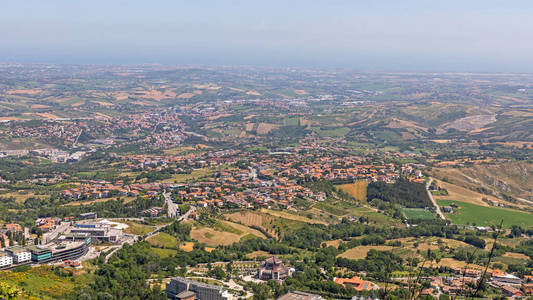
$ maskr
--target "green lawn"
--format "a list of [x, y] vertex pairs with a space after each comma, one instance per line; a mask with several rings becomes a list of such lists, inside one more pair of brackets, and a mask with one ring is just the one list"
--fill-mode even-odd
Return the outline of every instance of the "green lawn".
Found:
[[321, 137], [342, 137], [346, 135], [350, 130], [349, 128], [345, 127], [337, 127], [339, 128], [328, 129], [324, 129], [316, 128], [312, 129]]
[[526, 228], [532, 226], [533, 226], [533, 214], [525, 212], [510, 209], [493, 207], [488, 207], [462, 202], [451, 200], [437, 200], [439, 206], [449, 206], [453, 201], [460, 207], [454, 209], [454, 213], [445, 214], [446, 218], [450, 219], [454, 224], [470, 225], [483, 226], [498, 225], [503, 219], [503, 227], [508, 228], [515, 224]]
[[363, 216], [369, 219], [369, 221], [372, 225], [372, 223], [383, 225], [398, 225], [400, 224], [400, 220], [388, 216], [373, 210], [373, 209], [363, 206], [359, 207], [355, 207], [351, 209], [350, 210], [350, 214], [356, 217], [360, 217]]
[[142, 236], [150, 232], [156, 228], [153, 226], [146, 225], [131, 221], [127, 221], [125, 222], [121, 222], [127, 224], [129, 227], [124, 230], [124, 232]]
[[150, 244], [162, 247], [169, 248], [173, 248], [177, 247], [178, 243], [178, 240], [173, 236], [164, 232], [159, 232], [159, 233], [147, 239], [147, 240]]
[[152, 247], [151, 250], [157, 255], [162, 258], [164, 258], [175, 255], [179, 251], [172, 249], [168, 249], [156, 248]]
[[408, 220], [429, 220], [434, 219], [436, 218], [435, 214], [422, 208], [403, 208], [402, 211], [405, 216]]

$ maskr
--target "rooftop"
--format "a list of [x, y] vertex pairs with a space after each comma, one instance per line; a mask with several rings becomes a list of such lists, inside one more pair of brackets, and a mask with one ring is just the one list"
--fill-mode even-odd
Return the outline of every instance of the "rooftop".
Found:
[[295, 292], [290, 292], [278, 298], [277, 300], [318, 300], [322, 299], [322, 297], [318, 295], [299, 291], [293, 291]]
[[175, 298], [184, 299], [182, 298], [187, 298], [196, 297], [196, 293], [193, 292], [188, 290], [186, 290], [176, 295]]
[[13, 246], [6, 248], [6, 250], [11, 252], [13, 253], [26, 252], [27, 250], [23, 247], [16, 245], [14, 246]]

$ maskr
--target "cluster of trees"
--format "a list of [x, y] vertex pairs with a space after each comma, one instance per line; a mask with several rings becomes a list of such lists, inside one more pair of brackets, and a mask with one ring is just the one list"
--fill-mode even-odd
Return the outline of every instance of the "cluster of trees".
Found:
[[138, 299], [163, 300], [168, 298], [157, 285], [151, 290], [147, 281], [152, 273], [156, 273], [162, 265], [161, 260], [155, 253], [151, 251], [148, 243], [144, 242], [140, 242], [132, 246], [126, 244], [110, 258], [108, 262], [104, 264], [104, 254], [98, 259], [98, 268], [94, 274], [94, 280], [89, 286], [76, 292], [76, 299]]
[[18, 207], [19, 211], [16, 215], [12, 213], [6, 208], [12, 208], [11, 204], [4, 204], [0, 201], [0, 219], [18, 223], [31, 227], [35, 219], [44, 217], [55, 216], [61, 218], [71, 216], [76, 216], [82, 213], [91, 212], [96, 212], [99, 216], [111, 218], [114, 217], [126, 217], [138, 215], [140, 211], [156, 206], [160, 207], [164, 205], [164, 199], [161, 197], [151, 197], [147, 198], [139, 197], [132, 201], [127, 203], [120, 198], [103, 202], [96, 202], [88, 205], [70, 206], [51, 205], [56, 202], [34, 198], [27, 199], [28, 204], [28, 208], [22, 207]]
[[165, 168], [161, 170], [153, 170], [145, 172], [140, 173], [136, 178], [136, 180], [140, 180], [146, 178], [148, 183], [150, 183], [160, 181], [171, 178], [173, 174], [177, 173], [171, 168]]
[[[298, 248], [312, 250], [318, 248], [323, 241], [338, 239], [348, 240], [351, 238], [365, 235], [366, 237], [360, 241], [362, 243], [371, 239], [379, 239], [378, 236], [386, 240], [407, 237], [434, 236], [462, 240], [464, 239], [459, 230], [456, 226], [446, 226], [438, 221], [433, 220], [422, 222], [419, 226], [407, 228], [371, 226], [343, 219], [340, 224], [334, 224], [327, 226], [320, 224], [311, 224], [285, 232], [282, 241], [286, 241], [288, 245]], [[353, 245], [360, 242], [350, 241]], [[375, 242], [369, 242], [369, 244], [375, 244]]]
[[478, 248], [483, 249], [485, 248], [486, 244], [485, 240], [477, 236], [473, 235], [466, 235], [463, 241], [468, 244], [472, 245]]
[[168, 226], [164, 228], [163, 228], [162, 232], [164, 232], [174, 236], [180, 241], [186, 241], [190, 240], [190, 232], [193, 226], [189, 223], [183, 223], [176, 221], [175, 222]]
[[383, 182], [373, 182], [368, 185], [367, 192], [367, 199], [370, 203], [373, 199], [378, 199], [393, 204], [397, 204], [411, 208], [417, 208], [432, 207], [432, 204], [427, 193], [425, 186], [423, 183], [410, 182], [408, 179], [401, 178], [394, 183], [390, 184]]
[[367, 272], [371, 274], [379, 274], [385, 267], [389, 267], [389, 271], [400, 271], [405, 269], [404, 260], [400, 257], [396, 255], [389, 251], [378, 251], [371, 249], [367, 254], [366, 258], [357, 260], [348, 259], [340, 257], [337, 258], [336, 263], [338, 266], [347, 268], [353, 271], [363, 271]]

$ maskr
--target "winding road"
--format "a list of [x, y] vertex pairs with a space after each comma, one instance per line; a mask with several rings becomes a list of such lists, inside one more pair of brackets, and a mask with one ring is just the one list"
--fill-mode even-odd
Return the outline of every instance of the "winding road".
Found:
[[429, 177], [429, 180], [426, 185], [426, 190], [430, 199], [435, 207], [437, 215], [443, 220], [447, 220], [446, 219], [440, 208], [433, 197], [433, 196], [429, 188], [433, 180], [433, 178]]

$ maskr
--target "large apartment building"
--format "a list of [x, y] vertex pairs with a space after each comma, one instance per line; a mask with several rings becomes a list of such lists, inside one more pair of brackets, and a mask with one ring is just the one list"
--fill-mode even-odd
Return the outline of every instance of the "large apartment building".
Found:
[[13, 264], [13, 258], [5, 252], [0, 251], [0, 267], [4, 267]]
[[20, 263], [25, 262], [31, 260], [31, 252], [20, 246], [14, 246], [10, 247], [5, 249], [5, 250], [13, 259], [14, 263]]

